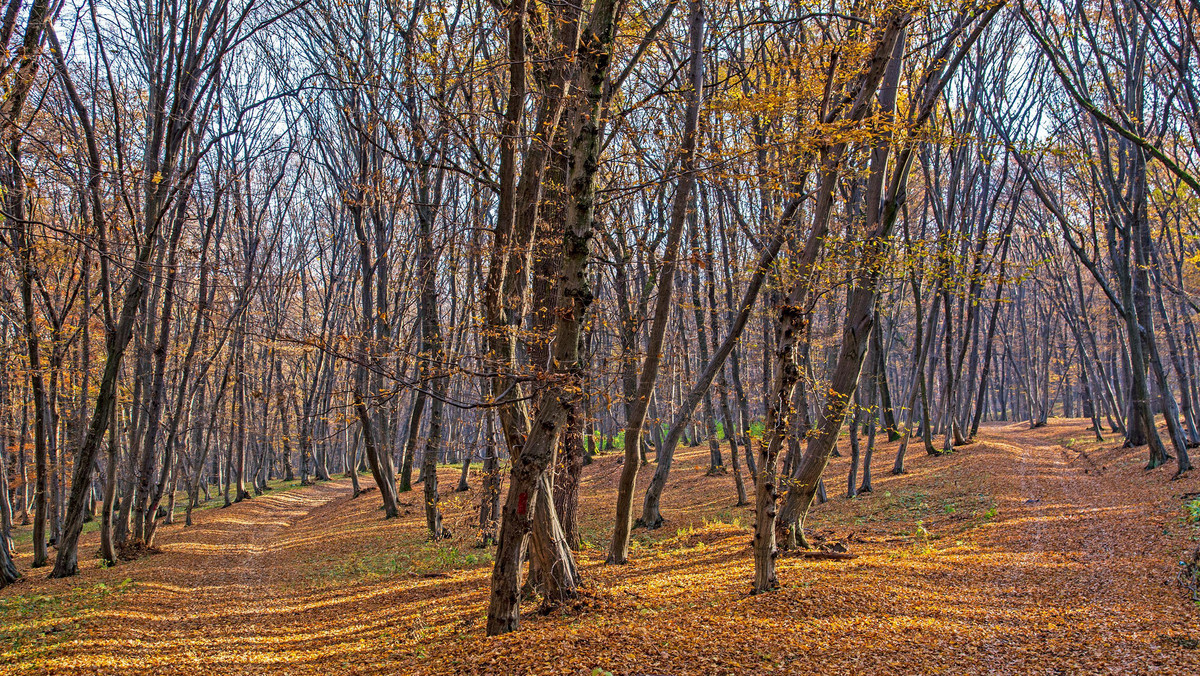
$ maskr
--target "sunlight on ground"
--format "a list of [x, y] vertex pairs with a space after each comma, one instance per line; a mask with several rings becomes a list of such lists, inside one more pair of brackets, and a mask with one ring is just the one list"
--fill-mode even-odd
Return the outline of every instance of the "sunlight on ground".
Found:
[[[401, 518], [384, 521], [373, 492], [351, 500], [347, 480], [258, 497], [230, 508], [197, 511], [195, 527], [163, 526], [160, 553], [106, 570], [86, 560], [79, 578], [50, 582], [37, 573], [0, 594], [1, 666], [22, 673], [296, 673], [593, 673], [731, 673], [892, 670], [1007, 671], [1090, 671], [1123, 659], [1170, 673], [1200, 672], [1200, 651], [1183, 647], [1199, 635], [1197, 610], [1173, 582], [1175, 555], [1196, 535], [1180, 523], [1177, 486], [1126, 461], [1139, 453], [1078, 441], [1066, 449], [1057, 440], [1082, 435], [1080, 422], [1055, 421], [1047, 430], [989, 427], [984, 440], [943, 458], [911, 453], [908, 475], [888, 475], [894, 444], [877, 452], [873, 494], [844, 498], [846, 458], [835, 459], [826, 475], [831, 502], [816, 507], [807, 523], [813, 539], [845, 543], [858, 559], [819, 561], [784, 555], [779, 560], [780, 591], [750, 596], [749, 508], [733, 507], [732, 476], [704, 477], [705, 448], [684, 449], [663, 500], [666, 528], [636, 532], [634, 560], [620, 568], [602, 564], [619, 465], [608, 455], [586, 469], [581, 498], [581, 530], [591, 542], [578, 554], [585, 587], [579, 600], [544, 614], [533, 599], [524, 606], [521, 632], [491, 639], [483, 635], [491, 552], [473, 548], [477, 493], [448, 494], [442, 503], [455, 537], [443, 543], [426, 542], [419, 494], [404, 494]], [[1085, 474], [1079, 466], [1084, 452], [1107, 463], [1107, 471]], [[446, 467], [442, 487], [456, 485], [457, 470]], [[96, 551], [95, 535], [87, 535], [80, 551]], [[28, 544], [20, 546], [20, 565], [28, 566]], [[638, 480], [644, 487], [654, 468], [645, 467]]]

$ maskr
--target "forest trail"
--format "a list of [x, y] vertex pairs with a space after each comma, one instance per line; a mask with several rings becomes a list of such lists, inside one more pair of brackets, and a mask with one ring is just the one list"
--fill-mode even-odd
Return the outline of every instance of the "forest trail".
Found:
[[237, 669], [267, 643], [302, 641], [301, 623], [307, 621], [300, 609], [279, 602], [278, 592], [295, 568], [285, 564], [287, 551], [298, 543], [293, 536], [297, 524], [318, 515], [322, 507], [349, 499], [349, 480], [340, 480], [303, 488], [270, 492], [227, 508], [196, 511], [194, 527], [165, 532], [159, 546], [161, 552], [129, 565], [125, 573], [135, 581], [134, 588], [105, 613], [108, 620], [91, 625], [88, 638], [74, 643], [71, 650], [53, 660], [52, 672], [79, 659], [103, 673], [127, 669], [156, 672], [204, 664]]
[[[168, 646], [183, 647], [186, 654], [210, 652], [204, 660], [218, 663], [238, 658], [276, 636], [294, 635], [296, 627], [288, 623], [295, 618], [286, 606], [273, 605], [277, 590], [294, 566], [277, 565], [296, 542], [291, 535], [297, 523], [307, 519], [324, 506], [346, 500], [349, 481], [337, 481], [291, 491], [265, 494], [230, 509], [227, 517], [219, 512], [184, 531], [181, 538], [161, 545], [162, 552], [170, 556], [170, 568], [192, 573], [188, 584], [180, 586], [177, 578], [146, 582], [152, 590], [157, 583], [172, 601], [151, 611], [153, 623], [138, 635], [154, 651], [139, 658], [155, 661], [158, 656], [170, 657]], [[155, 667], [171, 665], [171, 661], [161, 661]]]
[[[1179, 526], [1179, 502], [1163, 501], [1163, 488], [1181, 493], [1196, 486], [1195, 478], [1167, 484], [1161, 471], [1152, 482], [1142, 470], [1144, 451], [1118, 448], [1114, 443], [1096, 444], [1090, 435], [1064, 438], [1061, 428], [1051, 427], [1030, 430], [1023, 423], [991, 429], [980, 441], [1015, 457], [1017, 470], [1009, 481], [996, 485], [1006, 522], [1013, 528], [994, 528], [986, 544], [1011, 559], [994, 581], [1000, 596], [1017, 613], [1044, 617], [1044, 649], [1094, 666], [1118, 659], [1116, 671], [1128, 673], [1171, 667], [1173, 657], [1190, 656], [1189, 664], [1198, 664], [1194, 641], [1200, 638], [1200, 609], [1176, 603], [1178, 592], [1166, 541]], [[1163, 615], [1175, 615], [1176, 622], [1163, 624]], [[1190, 645], [1192, 655], [1177, 650]]]
[[[821, 562], [785, 556], [780, 562], [781, 590], [760, 597], [749, 596], [748, 509], [729, 507], [730, 478], [703, 476], [705, 449], [682, 449], [679, 477], [671, 482], [664, 507], [671, 527], [638, 535], [633, 562], [620, 568], [601, 564], [616, 472], [615, 456], [602, 457], [585, 471], [581, 508], [595, 517], [585, 525], [581, 562], [589, 588], [577, 606], [542, 616], [531, 603], [519, 633], [487, 640], [481, 629], [490, 561], [470, 544], [475, 493], [445, 493], [442, 500], [456, 539], [445, 546], [424, 543], [418, 494], [406, 494], [402, 518], [384, 522], [373, 491], [352, 500], [348, 480], [272, 492], [226, 509], [200, 509], [194, 527], [163, 526], [161, 553], [107, 570], [90, 565], [73, 581], [46, 581], [39, 573], [0, 594], [0, 603], [37, 594], [91, 594], [99, 585], [123, 591], [87, 597], [87, 610], [31, 613], [22, 625], [5, 629], [18, 640], [0, 656], [0, 673], [261, 673], [294, 674], [388, 673], [589, 673], [596, 667], [616, 673], [852, 673], [883, 669], [893, 673], [1200, 673], [1200, 612], [1175, 582], [1175, 560], [1195, 533], [1182, 523], [1178, 494], [1196, 489], [1196, 479], [1169, 483], [1164, 472], [1142, 472], [1143, 453], [1088, 441], [1079, 422], [1057, 422], [1036, 431], [1019, 424], [986, 427], [978, 442], [945, 457], [913, 456], [906, 476], [877, 475], [874, 493], [851, 500], [844, 498], [845, 458], [835, 459], [828, 472], [831, 501], [815, 509], [809, 524], [817, 539], [846, 542], [859, 559]], [[894, 444], [879, 449], [876, 465], [889, 468]]]

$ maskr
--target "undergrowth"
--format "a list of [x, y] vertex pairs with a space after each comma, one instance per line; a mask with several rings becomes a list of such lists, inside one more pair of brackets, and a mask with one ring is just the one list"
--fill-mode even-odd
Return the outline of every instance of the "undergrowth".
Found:
[[403, 551], [379, 551], [338, 554], [317, 563], [313, 576], [319, 580], [334, 581], [358, 580], [394, 576], [432, 576], [459, 570], [475, 568], [493, 562], [493, 555], [489, 549], [472, 549], [466, 550], [451, 544], [426, 542], [418, 547], [407, 548]]
[[[1200, 608], [1200, 544], [1195, 544], [1189, 558], [1185, 556], [1179, 561], [1180, 569], [1178, 578], [1181, 585], [1189, 591], [1193, 602]], [[1184, 522], [1191, 528], [1193, 541], [1200, 540], [1200, 497], [1196, 497], [1184, 503]]]
[[42, 647], [58, 643], [74, 636], [81, 628], [94, 621], [97, 611], [106, 607], [117, 596], [133, 589], [134, 584], [129, 577], [116, 584], [101, 583], [75, 587], [65, 592], [50, 594], [33, 593], [14, 595], [0, 598], [0, 645], [3, 651], [0, 656], [7, 655], [27, 647]]

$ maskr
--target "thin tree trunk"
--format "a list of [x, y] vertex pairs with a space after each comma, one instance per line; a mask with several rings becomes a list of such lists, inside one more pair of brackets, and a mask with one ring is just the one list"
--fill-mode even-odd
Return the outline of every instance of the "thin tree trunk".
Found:
[[[673, 201], [663, 259], [660, 266], [654, 317], [649, 336], [637, 391], [637, 397], [630, 407], [631, 415], [625, 430], [625, 458], [618, 484], [615, 524], [607, 558], [607, 563], [624, 564], [628, 560], [630, 537], [633, 525], [633, 502], [639, 463], [638, 453], [642, 442], [642, 429], [660, 365], [663, 343], [674, 300], [672, 296], [676, 271], [678, 251], [696, 177], [696, 155], [699, 119], [704, 77], [703, 65], [704, 13], [701, 0], [689, 0], [689, 42], [690, 56], [683, 138], [681, 148], [681, 172]], [[661, 456], [663, 449], [659, 449], [657, 455]]]

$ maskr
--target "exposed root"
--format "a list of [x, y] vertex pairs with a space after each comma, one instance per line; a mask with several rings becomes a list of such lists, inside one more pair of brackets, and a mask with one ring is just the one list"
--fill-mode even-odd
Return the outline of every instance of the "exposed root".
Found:
[[146, 556], [160, 553], [161, 551], [157, 546], [147, 545], [142, 539], [132, 539], [116, 544], [117, 554], [117, 558], [122, 561], [133, 561]]

